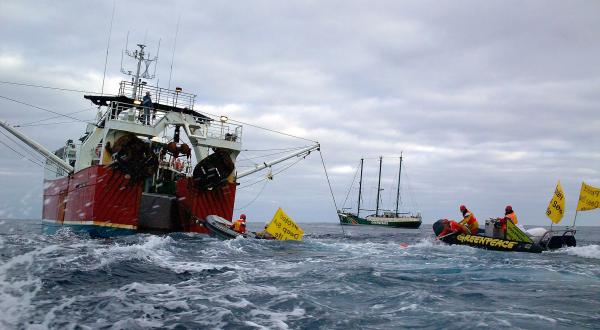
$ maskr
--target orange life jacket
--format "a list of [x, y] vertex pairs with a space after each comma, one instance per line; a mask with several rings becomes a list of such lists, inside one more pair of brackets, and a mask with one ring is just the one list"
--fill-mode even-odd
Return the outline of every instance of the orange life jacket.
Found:
[[506, 215], [506, 217], [510, 219], [515, 225], [519, 223], [518, 222], [517, 218], [516, 213], [512, 212], [512, 213]]
[[475, 216], [469, 211], [465, 214], [465, 215], [463, 219], [459, 224], [464, 226], [465, 227], [469, 230], [471, 235], [477, 235], [478, 233], [478, 222]]
[[513, 211], [512, 213], [506, 214], [504, 218], [503, 220], [502, 218], [502, 229], [505, 234], [507, 230], [507, 224], [505, 223], [509, 220], [512, 221], [515, 226], [518, 222], [516, 214]]
[[239, 219], [235, 221], [233, 225], [233, 230], [239, 233], [240, 233], [244, 234], [246, 230], [246, 226], [245, 221], [241, 220], [243, 219]]

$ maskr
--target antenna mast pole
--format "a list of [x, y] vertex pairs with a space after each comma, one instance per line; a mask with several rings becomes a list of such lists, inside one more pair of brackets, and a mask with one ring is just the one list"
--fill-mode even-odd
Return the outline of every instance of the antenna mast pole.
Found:
[[[143, 49], [147, 46], [143, 44], [137, 44], [139, 50], [131, 52], [126, 48], [123, 53], [137, 61], [137, 66], [135, 74], [130, 71], [126, 71], [122, 66], [120, 71], [124, 74], [132, 76], [132, 81], [133, 85], [132, 92], [132, 98], [137, 100], [137, 96], [141, 81], [141, 78], [150, 79], [154, 79], [155, 75], [149, 73], [149, 68], [152, 62], [156, 62], [159, 57], [150, 58], [150, 53], [146, 54]], [[142, 71], [142, 62], [146, 63], [144, 71]]]
[[106, 74], [108, 57], [109, 53], [110, 41], [112, 33], [112, 30], [115, 12], [116, 2], [116, 0], [114, 0], [113, 3], [112, 13], [109, 31], [109, 33], [106, 52], [104, 70], [103, 77], [101, 91], [101, 95], [103, 95], [104, 88], [105, 82], [105, 78]]
[[380, 190], [381, 178], [382, 161], [382, 157], [380, 155], [379, 160], [379, 167], [378, 184], [377, 193], [376, 210], [376, 214], [374, 215], [378, 216], [380, 198], [380, 194], [381, 188]]
[[360, 170], [359, 189], [358, 199], [357, 212], [357, 217], [359, 217], [361, 200], [362, 185], [363, 173], [363, 166], [364, 160], [365, 159], [361, 158], [360, 165]]
[[140, 48], [140, 50], [138, 53], [137, 49], [134, 53], [134, 58], [138, 60], [136, 74], [134, 78], [134, 84], [133, 88], [132, 97], [135, 101], [137, 95], [137, 91], [139, 86], [140, 80], [140, 73], [142, 60], [144, 59], [144, 49], [145, 45], [141, 44], [137, 44]]
[[169, 78], [168, 85], [168, 89], [170, 89], [171, 80], [173, 68], [174, 59], [176, 46], [179, 28], [180, 21], [181, 15], [179, 15], [176, 27], [176, 31], [173, 48], [172, 57], [170, 67]]
[[400, 160], [398, 179], [397, 190], [396, 209], [396, 218], [398, 215], [399, 206], [400, 194], [400, 186], [401, 178], [402, 160], [403, 160], [402, 156], [402, 152], [401, 151]]

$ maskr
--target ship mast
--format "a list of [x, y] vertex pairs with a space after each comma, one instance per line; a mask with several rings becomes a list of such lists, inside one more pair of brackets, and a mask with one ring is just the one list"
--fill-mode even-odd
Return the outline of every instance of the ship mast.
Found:
[[[126, 49], [124, 50], [124, 54], [130, 57], [135, 59], [137, 62], [137, 66], [135, 75], [133, 75], [131, 71], [126, 71], [122, 66], [120, 71], [124, 74], [133, 76], [133, 84], [132, 97], [135, 101], [136, 99], [141, 79], [141, 78], [150, 79], [154, 79], [155, 75], [149, 73], [149, 68], [152, 62], [156, 61], [158, 57], [150, 58], [150, 54], [145, 53], [143, 49], [147, 46], [143, 44], [136, 44], [140, 49], [132, 52]], [[146, 63], [145, 64], [145, 69], [142, 73], [142, 62]]]
[[381, 178], [382, 161], [382, 157], [380, 155], [379, 160], [379, 166], [378, 185], [377, 192], [376, 211], [376, 218], [379, 214], [378, 215], [379, 208], [380, 196], [381, 188], [380, 190]]
[[360, 170], [359, 189], [358, 198], [357, 213], [357, 217], [359, 217], [360, 210], [361, 196], [362, 188], [363, 170], [363, 166], [364, 160], [365, 159], [361, 158], [360, 165]]
[[398, 179], [397, 190], [396, 209], [395, 214], [396, 212], [396, 218], [398, 215], [399, 206], [400, 194], [400, 186], [401, 178], [402, 160], [403, 160], [402, 156], [402, 152], [401, 151], [400, 160]]

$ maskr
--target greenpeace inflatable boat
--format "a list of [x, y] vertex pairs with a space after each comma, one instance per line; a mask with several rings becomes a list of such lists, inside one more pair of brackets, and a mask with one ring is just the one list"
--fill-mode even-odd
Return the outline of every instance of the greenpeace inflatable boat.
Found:
[[239, 237], [261, 239], [274, 239], [270, 237], [263, 237], [254, 232], [248, 231], [244, 234], [234, 231], [231, 227], [231, 222], [221, 217], [213, 215], [208, 215], [205, 221], [205, 225], [209, 231], [209, 235], [225, 240], [232, 239]]
[[548, 230], [544, 228], [534, 228], [527, 230], [523, 230], [508, 220], [505, 234], [497, 226], [498, 219], [490, 219], [486, 221], [484, 230], [480, 229], [478, 235], [470, 235], [459, 232], [453, 232], [440, 237], [439, 236], [449, 224], [447, 218], [436, 221], [433, 225], [434, 232], [438, 238], [445, 243], [453, 245], [465, 245], [484, 249], [504, 251], [540, 253], [543, 251], [567, 247], [576, 246], [575, 229], [555, 230]]

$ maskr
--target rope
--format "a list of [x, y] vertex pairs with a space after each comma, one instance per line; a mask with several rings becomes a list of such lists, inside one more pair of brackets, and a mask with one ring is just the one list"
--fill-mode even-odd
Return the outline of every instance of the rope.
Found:
[[109, 32], [106, 51], [104, 69], [102, 83], [101, 91], [101, 95], [104, 95], [104, 89], [107, 67], [109, 52], [111, 36], [112, 35], [113, 23], [115, 14], [116, 0], [113, 0], [112, 16], [111, 17]]
[[[11, 146], [0, 140], [0, 144], [4, 145], [6, 147], [22, 157], [22, 158], [27, 160], [38, 166], [45, 168], [45, 165], [37, 162], [20, 153], [20, 152], [11, 147]], [[54, 173], [58, 175], [60, 175], [60, 173], [49, 168], [47, 168], [47, 170]]]
[[[19, 124], [17, 125], [13, 125], [13, 127], [29, 126], [30, 124], [34, 124], [45, 121], [62, 117], [62, 115], [58, 116], [54, 116], [45, 118], [30, 122]], [[71, 115], [79, 113], [88, 111], [94, 108], [90, 107], [88, 107], [88, 108], [68, 113], [65, 115]]]
[[[271, 178], [272, 178], [276, 175], [277, 175], [290, 168], [305, 158], [308, 155], [304, 155], [306, 156], [300, 158], [294, 162], [283, 168], [279, 171], [274, 173], [271, 173]], [[257, 181], [250, 184], [244, 186], [240, 186], [239, 190], [240, 189], [241, 189], [249, 187], [261, 182], [270, 179], [268, 178], [264, 178], [262, 179]]]
[[308, 146], [305, 146], [301, 147], [286, 149], [283, 151], [281, 151], [273, 153], [257, 156], [251, 157], [245, 157], [244, 156], [245, 160], [251, 161], [250, 160], [273, 156], [290, 152], [295, 150], [299, 150], [303, 148], [305, 148]]
[[305, 148], [306, 147], [308, 147], [308, 145], [304, 146], [298, 147], [282, 148], [278, 148], [262, 149], [242, 149], [241, 151], [259, 152], [260, 151], [288, 151]]
[[[342, 208], [344, 208], [351, 192], [355, 181], [359, 171], [360, 167], [357, 167], [357, 170], [356, 170], [352, 181], [349, 189], [344, 200], [343, 205], [342, 203]], [[360, 165], [360, 162], [359, 163]]]
[[[73, 92], [91, 94], [100, 94], [100, 93], [93, 91], [89, 91], [72, 89], [55, 87], [48, 86], [24, 83], [20, 83], [7, 81], [0, 81], [0, 84], [3, 84], [19, 86], [30, 87], [46, 89], [62, 91], [66, 91]], [[114, 94], [103, 94], [106, 95], [116, 95]]]
[[[78, 123], [82, 123], [79, 121], [63, 121], [61, 122], [40, 123], [32, 124], [15, 125], [14, 127], [32, 127], [50, 125], [63, 124]], [[91, 120], [88, 122], [91, 123]]]
[[0, 140], [0, 144], [4, 145], [6, 147], [11, 150], [15, 153], [22, 157], [22, 158], [27, 160], [38, 166], [44, 166], [35, 160], [33, 160], [29, 158], [13, 148], [9, 145], [3, 141]]
[[255, 202], [262, 193], [264, 190], [268, 182], [268, 180], [265, 180], [265, 182], [261, 189], [255, 197], [250, 202], [245, 205], [241, 207], [236, 208], [233, 210], [238, 210], [247, 208], [249, 206]]
[[78, 121], [86, 123], [85, 121], [68, 115], [63, 114], [44, 108], [37, 106], [21, 101], [10, 98], [0, 95], [0, 98], [17, 103], [40, 110], [55, 114], [56, 115], [61, 116], [72, 119]]
[[[332, 198], [336, 211], [336, 216], [338, 208], [337, 205], [333, 191], [332, 187], [327, 171], [323, 156], [321, 151], [319, 147], [319, 152], [323, 167], [326, 177], [329, 188]], [[341, 228], [343, 233], [344, 237], [346, 236], [345, 231], [343, 225], [340, 225]]]
[[[314, 143], [318, 143], [318, 141], [316, 141], [301, 137], [287, 133], [282, 132], [272, 129], [267, 128], [241, 121], [232, 119], [231, 118], [227, 120], [234, 123], [238, 123], [244, 125], [253, 127], [264, 130], [282, 135], [299, 139], [307, 141]], [[196, 110], [195, 111], [213, 118], [218, 118], [220, 117], [207, 112]]]
[[44, 158], [38, 158], [39, 154], [35, 153], [34, 153], [29, 149], [22, 146], [22, 143], [20, 143], [14, 140], [13, 138], [2, 131], [0, 129], [0, 134], [1, 134], [6, 137], [6, 138], [17, 146], [18, 146], [26, 153], [27, 153], [34, 159], [38, 162], [41, 163], [44, 161]]

